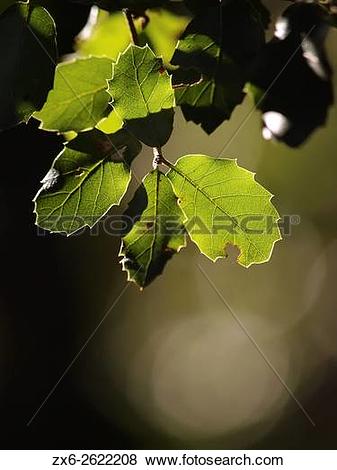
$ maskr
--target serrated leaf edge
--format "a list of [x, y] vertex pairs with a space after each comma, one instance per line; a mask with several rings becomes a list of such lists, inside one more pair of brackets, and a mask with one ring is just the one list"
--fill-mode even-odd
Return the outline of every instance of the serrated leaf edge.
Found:
[[[147, 42], [144, 46], [140, 46], [130, 43], [124, 51], [119, 52], [118, 56], [115, 61], [112, 62], [112, 75], [111, 79], [108, 79], [108, 87], [107, 91], [112, 100], [109, 103], [125, 125], [125, 121], [118, 113], [113, 105], [115, 101], [113, 97], [109, 92], [110, 86], [110, 81], [113, 81], [114, 77], [114, 66], [119, 64], [120, 57], [127, 53], [128, 49], [136, 48], [142, 50], [148, 49], [152, 54], [154, 59], [159, 59], [163, 62], [163, 56], [161, 55], [157, 56], [148, 43]], [[174, 90], [172, 82], [173, 77], [168, 72], [165, 67], [165, 71], [170, 81], [171, 89], [172, 87], [173, 102], [172, 109], [176, 108], [176, 102]], [[165, 109], [170, 109], [168, 108], [162, 108]]]
[[[91, 229], [102, 220], [106, 214], [110, 211], [112, 207], [120, 205], [120, 204], [126, 193], [128, 189], [132, 176], [131, 170], [127, 166], [124, 162], [119, 162], [115, 164], [123, 164], [128, 171], [129, 175], [126, 186], [125, 190], [117, 202], [113, 204], [92, 224], [87, 223], [75, 230], [71, 232], [52, 230], [46, 229], [38, 224], [38, 220], [39, 216], [37, 210], [37, 199], [44, 190], [43, 186], [39, 189], [37, 193], [34, 197], [32, 201], [34, 204], [33, 214], [35, 215], [35, 220], [34, 225], [46, 231], [51, 234], [64, 234], [67, 238], [82, 230], [86, 227]], [[57, 156], [54, 160], [50, 169], [53, 169], [56, 162], [62, 155], [66, 149], [66, 144], [65, 147]], [[97, 167], [102, 164], [107, 157], [105, 157], [97, 162]], [[86, 177], [81, 183], [85, 181]], [[96, 165], [94, 169], [96, 171]]]
[[[235, 245], [229, 241], [224, 244], [224, 256], [219, 256], [214, 259], [207, 255], [198, 245], [191, 237], [188, 231], [187, 232], [191, 241], [196, 245], [201, 254], [202, 254], [214, 263], [221, 259], [224, 259], [228, 257], [227, 251], [227, 247], [232, 246], [236, 247], [240, 251], [236, 259], [237, 264], [247, 269], [255, 264], [257, 265], [264, 264], [270, 261], [272, 255], [274, 250], [274, 247], [277, 242], [282, 240], [282, 236], [279, 227], [278, 228], [279, 237], [272, 243], [268, 259], [262, 260], [263, 261], [252, 262], [248, 264], [244, 264], [239, 261], [239, 258], [242, 252], [239, 246]], [[235, 163], [238, 168], [242, 168], [252, 176], [254, 181], [265, 189], [269, 195], [268, 201], [271, 202], [274, 197], [274, 195], [257, 181], [255, 180], [256, 173], [239, 166], [237, 162], [238, 160], [237, 158], [233, 159], [227, 158], [215, 158], [214, 161], [219, 160], [227, 160]], [[195, 154], [190, 154], [181, 157], [175, 162], [173, 166], [168, 173], [172, 171], [178, 171], [174, 168], [178, 162], [183, 159], [192, 156], [203, 156], [207, 158], [211, 158], [207, 155]], [[188, 221], [188, 217], [182, 207], [181, 209], [185, 217], [184, 224]], [[279, 222], [281, 220], [281, 216], [275, 219], [275, 222]], [[182, 173], [178, 172], [180, 175], [185, 177]], [[173, 185], [172, 185], [175, 193], [178, 198], [176, 193]]]

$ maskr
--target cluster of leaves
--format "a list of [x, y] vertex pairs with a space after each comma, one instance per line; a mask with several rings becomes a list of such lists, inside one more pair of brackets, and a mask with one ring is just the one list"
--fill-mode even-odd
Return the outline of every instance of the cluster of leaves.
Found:
[[[271, 201], [272, 195], [257, 182], [254, 174], [239, 166], [235, 160], [214, 158], [202, 155], [184, 155], [174, 164], [164, 158], [162, 148], [170, 138], [173, 128], [175, 106], [180, 106], [186, 119], [195, 122], [210, 134], [226, 120], [248, 92], [253, 94], [258, 108], [263, 112], [263, 136], [279, 139], [291, 145], [301, 144], [317, 126], [324, 123], [328, 107], [332, 102], [331, 73], [323, 47], [327, 18], [333, 12], [315, 4], [297, 3], [289, 7], [276, 25], [275, 37], [266, 45], [265, 33], [270, 21], [269, 13], [260, 0], [208, 0], [206, 6], [204, 0], [76, 0], [112, 12], [123, 10], [126, 23], [130, 30], [130, 45], [114, 60], [108, 57], [78, 57], [55, 66], [57, 59], [55, 24], [46, 9], [36, 1], [18, 2], [7, 0], [0, 11], [0, 43], [7, 53], [1, 55], [0, 92], [3, 105], [0, 114], [0, 128], [4, 129], [34, 117], [45, 131], [73, 134], [43, 180], [35, 199], [36, 224], [47, 230], [71, 235], [86, 226], [92, 228], [114, 205], [119, 205], [128, 188], [131, 177], [131, 165], [144, 145], [153, 149], [153, 170], [145, 176], [127, 210], [131, 225], [123, 235], [121, 249], [122, 265], [129, 278], [143, 288], [160, 274], [169, 259], [184, 247], [188, 236], [208, 258], [214, 261], [227, 255], [228, 244], [239, 249], [238, 263], [245, 267], [268, 261], [280, 233], [277, 223], [279, 216]], [[146, 28], [151, 18], [151, 10], [163, 8], [191, 18], [178, 42], [168, 68], [148, 44], [138, 45], [136, 19], [142, 17], [141, 28]], [[310, 112], [306, 93], [296, 88], [296, 100], [280, 75], [286, 65], [295, 83], [304, 73], [311, 95]], [[248, 216], [251, 224], [249, 230], [244, 222]]]

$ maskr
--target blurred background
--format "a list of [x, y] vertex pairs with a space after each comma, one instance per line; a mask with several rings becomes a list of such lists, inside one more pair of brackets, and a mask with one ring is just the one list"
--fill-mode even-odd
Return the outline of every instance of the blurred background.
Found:
[[[327, 126], [315, 132], [305, 145], [296, 150], [261, 139], [260, 113], [254, 112], [223, 153], [222, 149], [250, 113], [253, 104], [247, 97], [243, 104], [237, 107], [230, 121], [225, 123], [210, 137], [193, 124], [186, 122], [177, 110], [174, 133], [164, 153], [171, 160], [190, 153], [238, 158], [239, 164], [257, 173], [257, 180], [275, 194], [274, 202], [281, 215], [299, 215], [301, 223], [292, 226], [291, 234], [276, 246], [270, 263], [245, 269], [235, 264], [233, 256], [215, 264], [200, 255], [192, 243], [169, 263], [163, 275], [141, 293], [132, 283], [125, 290], [126, 278], [118, 263], [119, 239], [105, 234], [93, 235], [88, 231], [79, 237], [67, 238], [59, 235], [37, 236], [31, 201], [51, 163], [62, 147], [62, 138], [38, 130], [37, 122], [0, 133], [0, 149], [2, 156], [0, 192], [1, 216], [0, 379], [2, 446], [6, 448], [207, 449], [247, 449], [336, 448], [337, 390], [337, 235], [336, 146], [337, 108], [330, 110]], [[75, 44], [77, 54], [108, 54], [114, 57], [127, 39], [118, 15], [109, 17], [104, 14], [91, 32]], [[73, 22], [62, 16], [59, 2], [48, 1], [49, 6], [57, 21], [62, 54], [73, 54], [73, 37], [83, 29], [89, 10], [86, 6], [73, 5]], [[154, 13], [153, 26], [147, 34], [155, 38], [158, 30], [174, 39], [184, 27], [188, 18], [171, 19], [169, 14]], [[112, 305], [111, 312], [32, 421], [27, 424]], [[151, 149], [145, 149], [133, 166], [139, 179], [151, 168]], [[332, 68], [337, 71], [337, 34], [335, 30], [329, 33], [327, 44]], [[264, 0], [275, 18], [287, 2]], [[124, 207], [136, 186], [135, 181], [128, 194]], [[245, 332], [233, 317], [233, 313], [244, 326]], [[296, 400], [303, 406], [310, 418], [301, 409]], [[200, 266], [211, 281], [207, 280], [200, 270]], [[170, 53], [168, 49], [164, 54], [168, 61]], [[337, 74], [334, 81], [337, 96]]]

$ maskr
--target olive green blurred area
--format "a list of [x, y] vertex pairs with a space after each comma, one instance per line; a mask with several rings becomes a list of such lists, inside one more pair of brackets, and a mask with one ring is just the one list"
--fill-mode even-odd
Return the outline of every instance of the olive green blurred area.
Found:
[[[197, 153], [238, 159], [239, 164], [256, 173], [256, 179], [275, 195], [274, 202], [282, 216], [288, 215], [293, 222], [290, 233], [276, 245], [270, 263], [245, 269], [235, 264], [235, 254], [214, 264], [201, 255], [192, 242], [170, 261], [163, 275], [141, 293], [134, 284], [128, 284], [118, 262], [119, 239], [99, 230], [70, 238], [54, 235], [38, 236], [33, 217], [31, 199], [61, 146], [61, 139], [38, 130], [34, 123], [1, 133], [0, 142], [3, 161], [0, 187], [2, 276], [0, 303], [0, 393], [4, 448], [100, 448], [123, 449], [142, 448], [247, 449], [336, 448], [337, 390], [337, 153], [337, 106], [330, 111], [327, 125], [314, 133], [306, 144], [295, 150], [262, 139], [260, 117], [248, 96], [228, 121], [209, 137], [198, 127], [185, 121], [178, 110], [172, 139], [163, 149], [166, 157], [172, 161], [183, 155]], [[127, 31], [120, 15], [108, 16], [103, 13], [93, 31], [82, 32], [76, 46], [78, 54], [116, 55], [127, 43]], [[168, 61], [176, 38], [188, 20], [180, 15], [175, 21], [172, 12], [153, 12], [144, 41], [148, 40]], [[152, 151], [145, 148], [134, 164], [135, 177], [122, 208], [130, 200], [139, 180], [151, 169]], [[328, 54], [333, 69], [337, 72], [337, 30], [331, 30], [327, 39]], [[265, 0], [275, 18], [286, 2]], [[84, 19], [76, 21], [78, 33], [85, 24], [87, 10], [76, 5]], [[170, 37], [170, 46], [164, 50], [165, 37]], [[333, 80], [337, 96], [337, 74]]]

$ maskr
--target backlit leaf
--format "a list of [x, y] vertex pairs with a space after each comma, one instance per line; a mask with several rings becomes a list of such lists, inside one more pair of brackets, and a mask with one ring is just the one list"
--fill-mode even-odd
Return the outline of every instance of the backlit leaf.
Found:
[[66, 145], [64, 149], [54, 162], [51, 169], [42, 181], [43, 185], [35, 198], [35, 211], [37, 215], [36, 224], [52, 232], [63, 232], [69, 235], [86, 226], [93, 227], [107, 212], [113, 206], [119, 204], [127, 189], [131, 177], [129, 165], [134, 157], [138, 155], [141, 149], [140, 143], [123, 130], [110, 136], [95, 130], [80, 135]]
[[109, 82], [109, 93], [112, 97], [112, 104], [115, 111], [126, 124], [128, 129], [140, 140], [149, 146], [155, 147], [164, 145], [170, 137], [173, 126], [173, 107], [175, 102], [171, 79], [163, 66], [162, 60], [156, 57], [149, 46], [141, 47], [130, 45], [125, 52], [120, 55], [117, 63], [113, 65], [113, 78]]
[[41, 128], [45, 130], [62, 132], [73, 131], [79, 132], [92, 129], [109, 111], [109, 96], [107, 92], [107, 80], [112, 76], [112, 61], [107, 58], [90, 57], [86, 59], [79, 59], [72, 62], [64, 63], [57, 66], [53, 90], [50, 91], [47, 101], [41, 111], [35, 114], [35, 117], [41, 121]]
[[214, 261], [226, 255], [226, 249], [228, 245], [235, 245], [239, 250], [238, 263], [246, 267], [256, 263], [262, 263], [268, 261], [271, 255], [275, 242], [281, 239], [277, 223], [279, 216], [271, 201], [272, 195], [254, 179], [254, 174], [247, 170], [238, 166], [235, 160], [225, 159], [215, 159], [201, 155], [189, 155], [179, 159], [174, 167], [169, 171], [168, 176], [172, 183], [176, 194], [179, 198], [180, 206], [186, 217], [185, 226], [191, 238], [197, 245], [202, 253]]

